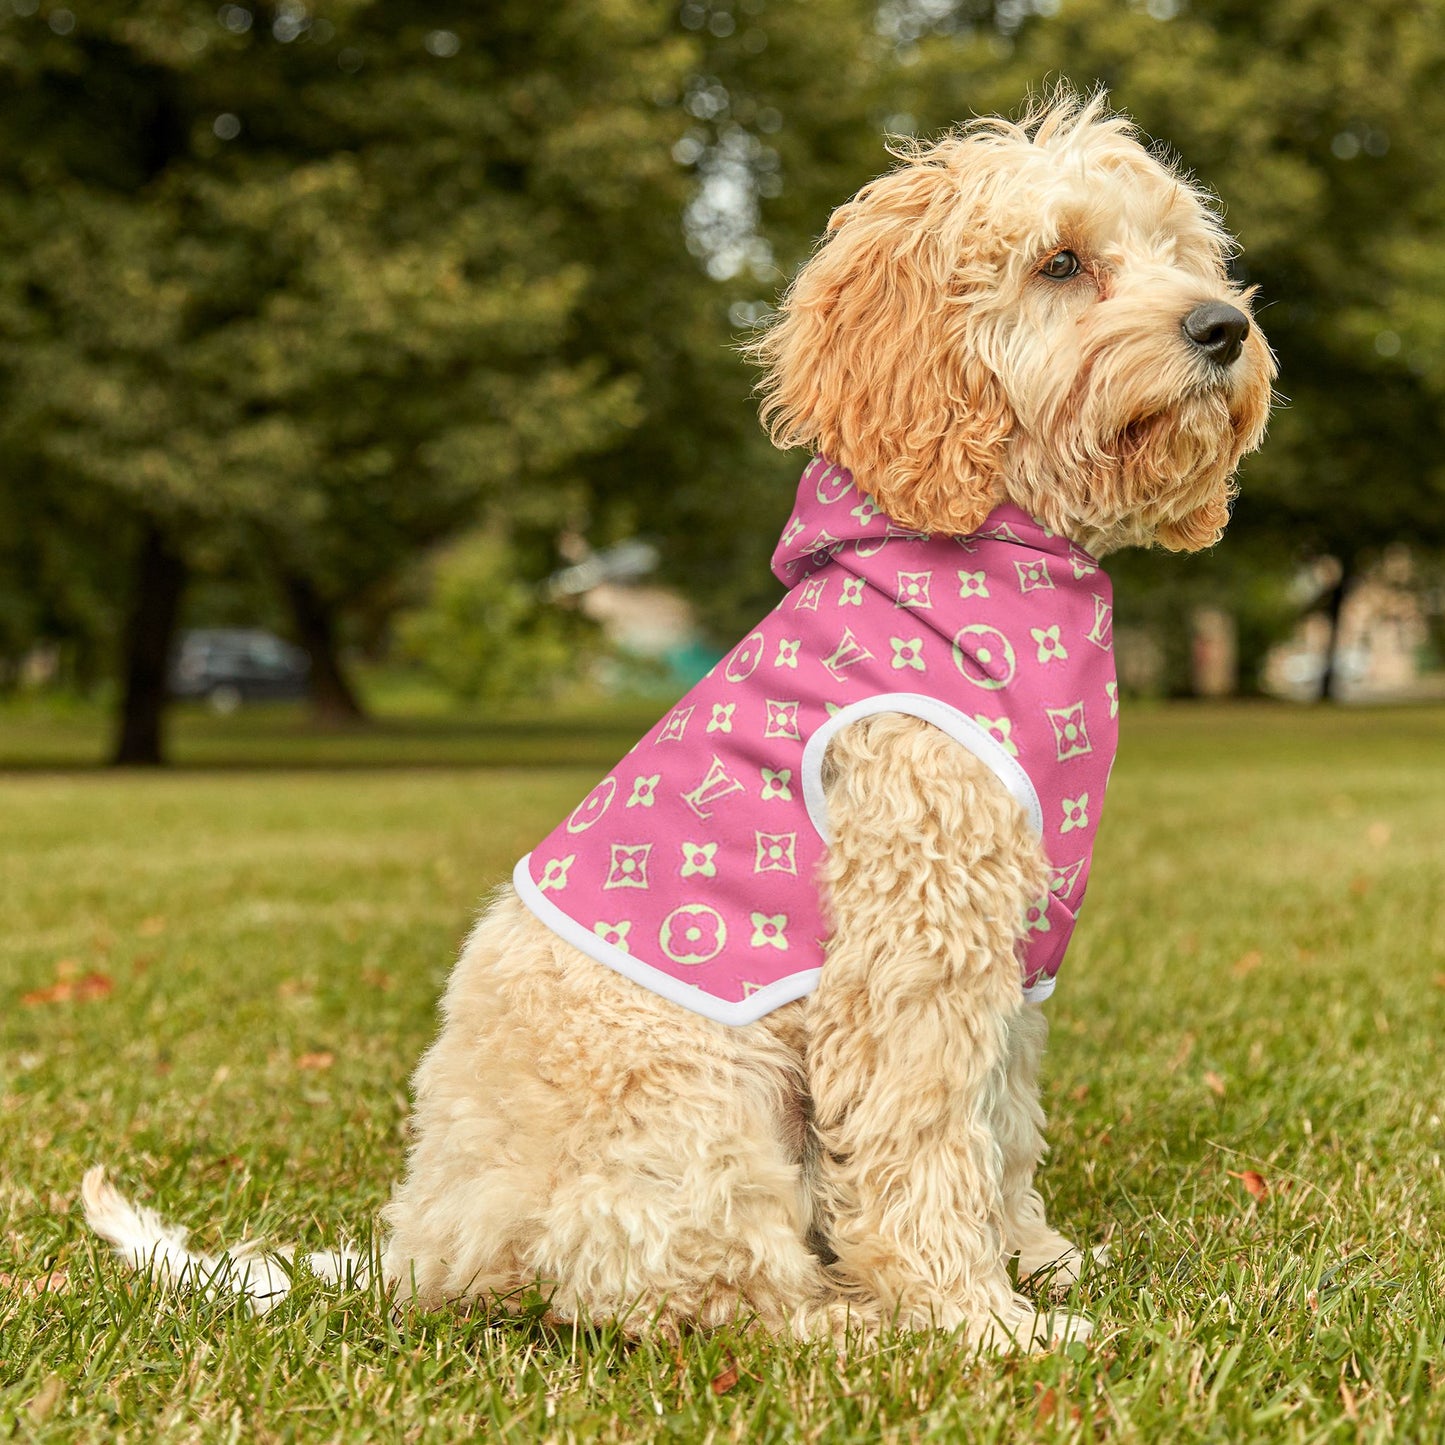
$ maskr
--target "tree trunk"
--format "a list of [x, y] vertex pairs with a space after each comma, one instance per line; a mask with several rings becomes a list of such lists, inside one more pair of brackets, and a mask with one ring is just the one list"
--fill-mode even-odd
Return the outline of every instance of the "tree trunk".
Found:
[[111, 761], [118, 766], [157, 766], [163, 763], [163, 720], [168, 697], [168, 669], [183, 590], [187, 579], [187, 565], [158, 527], [148, 523], [137, 556], [131, 608], [125, 631], [123, 693], [117, 738]]
[[333, 610], [306, 577], [289, 571], [284, 573], [282, 579], [299, 643], [309, 655], [311, 663], [309, 686], [312, 708], [316, 721], [329, 726], [341, 726], [366, 721], [366, 714], [343, 668], [338, 654]]
[[1330, 594], [1326, 609], [1326, 615], [1329, 626], [1319, 697], [1320, 701], [1337, 701], [1339, 684], [1338, 661], [1338, 650], [1340, 642], [1340, 623], [1345, 599], [1354, 579], [1355, 568], [1353, 557], [1340, 557], [1340, 575]]

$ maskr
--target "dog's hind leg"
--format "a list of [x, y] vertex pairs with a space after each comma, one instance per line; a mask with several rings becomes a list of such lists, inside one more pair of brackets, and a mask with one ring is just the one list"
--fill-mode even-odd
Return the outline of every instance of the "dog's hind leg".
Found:
[[746, 1316], [777, 1332], [788, 1329], [799, 1306], [824, 1292], [822, 1265], [807, 1246], [810, 1196], [803, 1179], [802, 1004], [791, 1005], [744, 1029], [713, 1023], [619, 976], [560, 940], [505, 889], [470, 940], [446, 993], [444, 1029], [417, 1071], [409, 1174], [385, 1212], [392, 1231], [384, 1268], [402, 1294], [425, 1304], [460, 1298], [502, 1302], [534, 1289], [547, 1296], [555, 1319], [619, 1320], [629, 1332], [675, 1334], [685, 1324], [718, 1325]]
[[1084, 1260], [1078, 1248], [1047, 1223], [1044, 1203], [1035, 1186], [1035, 1172], [1047, 1148], [1044, 1135], [1045, 1118], [1039, 1100], [1038, 1073], [1047, 1037], [1047, 1021], [1039, 1005], [1026, 1003], [1011, 1021], [1007, 1053], [994, 1113], [994, 1129], [1002, 1154], [1003, 1235], [1008, 1253], [1017, 1256], [1020, 1281], [1035, 1277], [1057, 1290], [1067, 1288], [1078, 1279]]
[[1087, 1334], [1088, 1322], [1069, 1316], [1038, 1316], [1032, 1303], [1014, 1294], [1006, 1271], [1005, 1159], [995, 1127], [1012, 1028], [1023, 1004], [1014, 947], [1028, 900], [1044, 890], [1044, 865], [1021, 810], [987, 766], [938, 730], [914, 718], [885, 713], [851, 725], [833, 741], [825, 781], [832, 840], [825, 873], [835, 933], [818, 990], [810, 1001], [809, 1084], [814, 1102], [821, 1211], [838, 1275], [905, 1326], [966, 1327], [970, 1341], [993, 1347], [1036, 1346]]

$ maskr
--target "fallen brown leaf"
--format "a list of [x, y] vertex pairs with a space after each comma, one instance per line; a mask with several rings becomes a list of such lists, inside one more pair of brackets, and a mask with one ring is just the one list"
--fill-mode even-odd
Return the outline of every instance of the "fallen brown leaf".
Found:
[[1262, 953], [1258, 950], [1250, 950], [1241, 956], [1232, 967], [1232, 971], [1236, 977], [1243, 977], [1260, 967], [1264, 960]]
[[1225, 1079], [1213, 1070], [1204, 1072], [1203, 1080], [1208, 1089], [1220, 1098], [1225, 1097], [1226, 1091]]
[[329, 1051], [317, 1051], [300, 1055], [295, 1061], [295, 1068], [302, 1070], [322, 1071], [331, 1068], [334, 1062], [334, 1054]]
[[1035, 1413], [1035, 1424], [1041, 1426], [1053, 1422], [1057, 1409], [1057, 1395], [1055, 1390], [1050, 1387], [1041, 1389], [1037, 1395]]
[[1257, 1171], [1251, 1170], [1237, 1171], [1227, 1171], [1229, 1176], [1239, 1180], [1246, 1191], [1256, 1200], [1263, 1200], [1269, 1192], [1268, 1182]]
[[1073, 1101], [1083, 1103], [1087, 1098], [1090, 1091], [1090, 1085], [1087, 1083], [1082, 1083], [1073, 1089], [1069, 1095]]
[[59, 1294], [68, 1293], [70, 1286], [67, 1270], [61, 1268], [43, 1276], [27, 1277], [0, 1271], [0, 1289], [13, 1289], [26, 1298], [36, 1298], [46, 1294]]
[[394, 978], [386, 971], [379, 969], [371, 968], [362, 971], [361, 981], [368, 986], [382, 992], [389, 992], [394, 986]]
[[162, 916], [151, 916], [141, 921], [138, 926], [137, 931], [142, 937], [156, 937], [163, 933], [167, 926], [167, 920]]
[[72, 995], [72, 986], [67, 982], [62, 981], [46, 988], [31, 991], [22, 995], [20, 1001], [23, 1006], [31, 1007], [46, 1004], [67, 1001]]
[[1445, 989], [1445, 972], [1435, 974], [1433, 981], [1435, 987]]
[[81, 977], [60, 978], [53, 985], [21, 995], [21, 1005], [34, 1006], [75, 1001], [89, 1001], [108, 996], [114, 989], [113, 980], [107, 975], [99, 973], [89, 973]]
[[729, 1362], [726, 1368], [713, 1378], [711, 1382], [711, 1390], [716, 1395], [722, 1395], [733, 1389], [739, 1381], [739, 1370], [735, 1359], [729, 1355]]

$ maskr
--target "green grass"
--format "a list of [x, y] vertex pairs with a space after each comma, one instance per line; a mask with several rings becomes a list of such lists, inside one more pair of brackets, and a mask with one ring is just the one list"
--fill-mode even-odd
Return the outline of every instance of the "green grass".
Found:
[[[584, 694], [541, 710], [512, 708], [471, 714], [440, 710], [438, 694], [384, 680], [367, 688], [373, 721], [363, 727], [328, 729], [311, 724], [304, 704], [251, 705], [229, 716], [218, 716], [201, 704], [173, 704], [166, 726], [167, 760], [183, 769], [437, 767], [476, 765], [553, 766], [562, 758], [604, 772], [672, 699], [601, 702]], [[0, 770], [29, 771], [99, 767], [110, 755], [112, 724], [107, 712], [93, 704], [42, 698], [0, 703]]]
[[[1303, 712], [1261, 708], [1129, 711], [1088, 904], [1057, 996], [1046, 1089], [1054, 1149], [1044, 1183], [1059, 1225], [1087, 1242], [1109, 1236], [1114, 1254], [1078, 1291], [1099, 1335], [1072, 1355], [979, 1363], [950, 1338], [905, 1337], [862, 1359], [726, 1334], [670, 1349], [451, 1312], [396, 1320], [369, 1291], [330, 1291], [309, 1279], [262, 1321], [228, 1305], [159, 1297], [88, 1242], [74, 1209], [80, 1172], [105, 1159], [134, 1195], [193, 1227], [203, 1247], [252, 1231], [317, 1247], [367, 1227], [403, 1161], [406, 1074], [433, 1029], [435, 997], [477, 902], [630, 741], [639, 718], [551, 717], [545, 727], [418, 725], [340, 744], [352, 768], [260, 770], [268, 756], [303, 765], [330, 755], [286, 720], [197, 721], [179, 751], [193, 763], [249, 763], [159, 776], [37, 771], [0, 778], [0, 1433], [27, 1440], [785, 1440], [1438, 1441], [1445, 1438], [1445, 1188], [1441, 1042], [1445, 1022], [1445, 710]], [[94, 974], [112, 983], [100, 997], [25, 1004], [22, 996]], [[15, 722], [0, 724], [0, 756], [43, 762]], [[1271, 1185], [1257, 1202], [1234, 1176], [1250, 1169]], [[727, 1392], [711, 1387], [733, 1357], [741, 1374]]]

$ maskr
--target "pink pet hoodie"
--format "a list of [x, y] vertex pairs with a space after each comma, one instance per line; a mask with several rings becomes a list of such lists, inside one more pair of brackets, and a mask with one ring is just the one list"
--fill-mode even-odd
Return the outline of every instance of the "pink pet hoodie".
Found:
[[790, 590], [777, 607], [665, 716], [514, 871], [516, 892], [544, 923], [595, 959], [677, 1003], [720, 1022], [743, 1025], [816, 988], [830, 931], [816, 877], [829, 835], [820, 769], [830, 737], [858, 717], [885, 711], [911, 714], [935, 725], [991, 767], [1025, 811], [1051, 865], [1050, 891], [1029, 908], [1019, 951], [1024, 995], [1039, 1000], [1050, 994], [1087, 884], [1091, 852], [1118, 737], [1110, 582], [1089, 554], [1011, 505], [1000, 506], [970, 537], [928, 536], [898, 529], [855, 485], [851, 473], [819, 456], [804, 470], [794, 511], [773, 557], [773, 571]]

